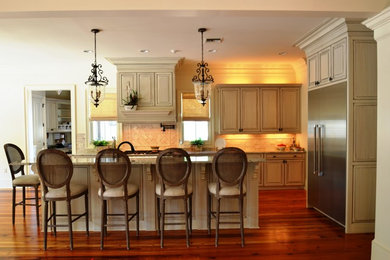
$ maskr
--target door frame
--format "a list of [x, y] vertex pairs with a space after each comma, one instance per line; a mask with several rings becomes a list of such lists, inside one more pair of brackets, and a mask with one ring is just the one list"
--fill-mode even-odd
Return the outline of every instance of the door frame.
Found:
[[72, 154], [75, 154], [76, 142], [76, 101], [75, 97], [76, 85], [67, 84], [65, 85], [29, 85], [25, 86], [24, 100], [25, 108], [25, 132], [26, 156], [26, 160], [29, 161], [30, 155], [33, 150], [32, 144], [33, 140], [33, 137], [31, 129], [33, 129], [32, 101], [33, 91], [56, 91], [61, 90], [70, 91], [71, 116], [72, 131], [71, 135], [72, 143]]

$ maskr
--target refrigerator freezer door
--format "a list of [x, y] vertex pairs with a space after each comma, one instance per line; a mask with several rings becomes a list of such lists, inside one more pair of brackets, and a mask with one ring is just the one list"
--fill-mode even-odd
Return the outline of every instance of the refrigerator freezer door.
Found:
[[[309, 163], [308, 190], [308, 204], [335, 220], [341, 224], [345, 225], [346, 173], [346, 112], [347, 92], [345, 83], [309, 92]], [[314, 139], [314, 125], [317, 125], [316, 132], [316, 139]], [[315, 166], [314, 155], [318, 159]], [[314, 152], [314, 143], [316, 148]]]

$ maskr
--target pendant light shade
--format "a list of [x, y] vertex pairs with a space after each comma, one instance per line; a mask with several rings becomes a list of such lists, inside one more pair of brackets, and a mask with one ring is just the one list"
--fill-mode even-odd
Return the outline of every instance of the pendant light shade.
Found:
[[199, 28], [198, 30], [201, 34], [201, 58], [202, 58], [201, 62], [197, 64], [196, 74], [193, 78], [192, 81], [194, 85], [195, 98], [204, 106], [211, 93], [211, 87], [214, 82], [213, 76], [208, 74], [209, 72], [208, 63], [205, 63], [203, 57], [203, 34], [206, 30], [206, 28]]
[[95, 106], [96, 107], [104, 100], [105, 92], [105, 87], [108, 83], [108, 79], [104, 76], [101, 74], [103, 74], [102, 65], [97, 63], [96, 40], [96, 34], [101, 31], [98, 29], [92, 29], [91, 32], [94, 33], [94, 50], [95, 58], [94, 63], [92, 63], [91, 75], [89, 76], [87, 81], [85, 83], [88, 87], [88, 94], [91, 101]]

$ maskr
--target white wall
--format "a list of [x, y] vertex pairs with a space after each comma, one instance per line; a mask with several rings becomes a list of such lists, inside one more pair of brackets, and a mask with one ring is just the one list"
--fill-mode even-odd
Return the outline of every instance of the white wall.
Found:
[[374, 30], [374, 36], [377, 42], [378, 62], [378, 114], [377, 118], [378, 122], [377, 133], [377, 155], [376, 210], [375, 237], [372, 243], [372, 259], [377, 260], [390, 260], [390, 205], [389, 201], [390, 195], [390, 162], [389, 158], [390, 152], [390, 121], [389, 117], [390, 105], [390, 87], [389, 89], [390, 75], [389, 71], [390, 65], [390, 8], [387, 8], [381, 13], [365, 22], [365, 25]]

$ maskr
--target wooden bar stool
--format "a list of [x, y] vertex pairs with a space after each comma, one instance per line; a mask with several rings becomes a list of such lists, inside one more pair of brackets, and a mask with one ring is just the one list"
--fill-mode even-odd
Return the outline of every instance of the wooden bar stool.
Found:
[[[214, 156], [212, 164], [213, 173], [216, 178], [216, 182], [210, 183], [208, 185], [208, 197], [207, 201], [208, 209], [208, 215], [207, 222], [209, 235], [211, 232], [211, 217], [216, 218], [216, 229], [215, 246], [218, 247], [219, 231], [219, 224], [240, 224], [241, 238], [241, 246], [244, 247], [244, 234], [243, 211], [243, 198], [246, 194], [246, 188], [243, 182], [247, 169], [247, 157], [244, 151], [238, 148], [233, 147], [229, 147], [219, 150]], [[239, 211], [220, 212], [220, 200], [223, 198], [237, 198], [239, 202]], [[240, 220], [239, 222], [220, 222], [220, 214], [239, 214]], [[212, 211], [212, 195], [216, 198], [217, 202], [216, 211]]]
[[[54, 227], [54, 235], [56, 235], [56, 227], [69, 227], [70, 245], [70, 249], [73, 250], [73, 240], [72, 223], [85, 215], [86, 225], [86, 233], [89, 237], [88, 199], [88, 189], [87, 185], [75, 184], [70, 184], [73, 173], [73, 165], [71, 160], [67, 154], [59, 150], [47, 149], [39, 152], [37, 156], [37, 164], [38, 172], [42, 182], [44, 207], [44, 249], [47, 250], [47, 227]], [[85, 208], [85, 212], [81, 214], [72, 214], [71, 205], [71, 200], [84, 196]], [[56, 214], [56, 201], [66, 201], [67, 207], [67, 214]], [[61, 225], [56, 223], [56, 217], [66, 217], [68, 218], [68, 225]], [[48, 205], [51, 201], [53, 211], [49, 218], [48, 216]], [[48, 222], [53, 218], [53, 224], [48, 225]]]
[[[160, 242], [161, 248], [163, 248], [164, 242], [164, 229], [165, 225], [174, 225], [185, 224], [186, 232], [186, 244], [189, 248], [189, 235], [192, 229], [192, 185], [188, 185], [188, 179], [191, 172], [191, 162], [190, 157], [187, 152], [179, 148], [170, 148], [161, 152], [157, 158], [156, 163], [156, 169], [160, 179], [161, 183], [156, 185], [157, 208], [158, 226], [158, 230], [160, 234]], [[184, 203], [184, 212], [165, 212], [165, 204], [166, 200], [176, 200], [178, 199], [183, 199]], [[185, 218], [185, 223], [165, 223], [165, 214], [169, 215], [174, 214], [184, 214]]]
[[[23, 206], [23, 216], [25, 218], [26, 206], [36, 206], [36, 220], [38, 227], [40, 222], [39, 217], [39, 198], [38, 191], [40, 184], [40, 180], [38, 175], [33, 174], [29, 175], [25, 175], [24, 169], [24, 165], [10, 165], [13, 163], [20, 162], [25, 159], [24, 155], [21, 149], [14, 144], [8, 143], [4, 145], [4, 148], [9, 166], [12, 180], [13, 191], [12, 192], [12, 220], [13, 226], [15, 223], [15, 212], [16, 206], [21, 205]], [[34, 198], [26, 198], [26, 187], [30, 187], [34, 188], [35, 194]], [[22, 201], [16, 203], [16, 187], [22, 187]], [[27, 200], [35, 200], [35, 204], [26, 203]]]
[[[104, 235], [107, 231], [107, 226], [119, 226], [114, 224], [107, 224], [107, 216], [124, 216], [124, 224], [120, 226], [125, 226], [127, 247], [128, 251], [130, 249], [129, 234], [129, 222], [136, 216], [136, 222], [137, 236], [139, 236], [139, 189], [137, 185], [129, 183], [128, 182], [131, 172], [131, 163], [128, 156], [123, 152], [117, 149], [106, 149], [99, 152], [96, 157], [96, 166], [100, 179], [100, 187], [98, 191], [98, 197], [102, 200], [101, 217], [101, 249], [104, 249]], [[124, 214], [107, 213], [107, 204], [108, 200], [123, 200]], [[135, 197], [136, 199], [136, 212], [129, 214], [128, 211], [128, 200]]]

